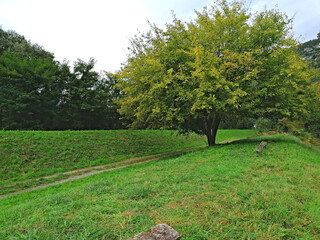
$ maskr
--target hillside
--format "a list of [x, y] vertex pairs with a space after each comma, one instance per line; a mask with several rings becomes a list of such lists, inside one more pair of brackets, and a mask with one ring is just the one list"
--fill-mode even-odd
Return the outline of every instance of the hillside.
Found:
[[[320, 239], [320, 184], [320, 152], [304, 145], [294, 138], [285, 136], [268, 136], [203, 149], [182, 156], [158, 160], [97, 175], [56, 186], [10, 197], [0, 200], [0, 239], [127, 239], [142, 231], [146, 230], [158, 223], [167, 223], [182, 234], [184, 240], [199, 239]], [[254, 152], [261, 140], [268, 140], [267, 148], [260, 154]]]
[[318, 39], [314, 39], [306, 42], [300, 45], [298, 51], [299, 49], [299, 53], [303, 56], [304, 59], [308, 61], [314, 66], [318, 68], [320, 68], [320, 37], [316, 38]]
[[[0, 131], [0, 195], [34, 186], [59, 180], [70, 177], [67, 175], [57, 175], [49, 180], [42, 177], [63, 172], [93, 166], [117, 163], [125, 159], [172, 151], [180, 149], [185, 149], [196, 146], [202, 146], [206, 144], [205, 139], [199, 135], [191, 134], [188, 136], [177, 136], [177, 132], [171, 131], [143, 130], [138, 131], [118, 130], [112, 130], [108, 131]], [[253, 135], [254, 130], [220, 130], [217, 137], [218, 141], [241, 138]]]

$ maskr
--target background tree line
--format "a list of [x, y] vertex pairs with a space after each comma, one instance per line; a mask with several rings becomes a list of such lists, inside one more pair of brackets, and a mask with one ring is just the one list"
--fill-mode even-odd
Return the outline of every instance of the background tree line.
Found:
[[120, 91], [114, 88], [116, 83], [115, 78], [107, 74], [100, 74], [94, 71], [95, 60], [92, 57], [87, 63], [79, 59], [71, 67], [69, 62], [65, 61], [61, 63], [55, 60], [53, 54], [45, 50], [40, 46], [32, 43], [28, 41], [22, 36], [13, 31], [5, 31], [0, 28], [0, 129], [56, 130], [75, 129], [117, 129], [122, 128], [122, 126], [115, 101], [120, 95]]
[[229, 3], [223, 0], [211, 8], [204, 9], [193, 21], [183, 22], [175, 18], [162, 29], [150, 24], [150, 30], [131, 39], [131, 45], [127, 62], [117, 74], [98, 73], [94, 70], [95, 60], [91, 59], [87, 62], [78, 59], [71, 67], [68, 61], [60, 62], [54, 60], [54, 55], [37, 44], [33, 44], [17, 33], [0, 29], [0, 129], [64, 130], [71, 129], [116, 129], [127, 127], [145, 129], [177, 129], [183, 133], [194, 132], [207, 135], [210, 146], [215, 143], [215, 136], [218, 128], [251, 128], [255, 126], [263, 130], [280, 130], [308, 137], [310, 133], [320, 138], [320, 121], [319, 38], [300, 45], [291, 35], [292, 20], [276, 10], [265, 11], [254, 15], [239, 2]]

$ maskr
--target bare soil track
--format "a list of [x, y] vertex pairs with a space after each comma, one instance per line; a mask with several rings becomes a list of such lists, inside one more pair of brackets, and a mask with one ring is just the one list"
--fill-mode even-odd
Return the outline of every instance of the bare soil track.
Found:
[[[181, 149], [169, 152], [139, 157], [127, 159], [122, 161], [103, 165], [84, 168], [75, 170], [42, 177], [42, 179], [49, 179], [55, 177], [59, 175], [73, 175], [69, 177], [61, 180], [46, 184], [42, 184], [38, 186], [30, 188], [25, 189], [20, 191], [9, 193], [4, 195], [0, 195], [0, 199], [15, 195], [22, 193], [28, 192], [39, 189], [44, 188], [55, 185], [86, 177], [91, 175], [98, 174], [104, 172], [122, 168], [139, 164], [147, 162], [166, 157], [175, 156], [194, 151], [195, 150], [206, 147], [207, 146], [198, 146], [185, 149]], [[220, 142], [218, 144], [229, 144], [240, 139], [233, 139]], [[32, 179], [37, 181], [39, 179]]]
[[[103, 165], [84, 168], [75, 170], [42, 177], [42, 179], [49, 179], [55, 177], [59, 175], [73, 175], [65, 179], [46, 184], [42, 184], [38, 186], [19, 191], [10, 193], [4, 195], [0, 195], [0, 199], [22, 193], [28, 192], [39, 189], [44, 188], [55, 185], [86, 177], [91, 175], [98, 174], [104, 172], [122, 168], [139, 164], [166, 157], [172, 156], [179, 155], [186, 153], [205, 147], [206, 146], [199, 146], [186, 149], [182, 149], [174, 151], [157, 154], [140, 157], [132, 158], [124, 160], [120, 162], [112, 163]], [[32, 179], [37, 181], [39, 179]]]

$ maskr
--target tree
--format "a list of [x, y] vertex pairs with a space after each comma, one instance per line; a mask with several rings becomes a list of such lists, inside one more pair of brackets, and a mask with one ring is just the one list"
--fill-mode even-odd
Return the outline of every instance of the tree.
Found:
[[100, 74], [94, 71], [95, 60], [92, 58], [87, 62], [77, 59], [72, 72], [67, 61], [60, 63], [54, 60], [54, 55], [46, 51], [41, 47], [28, 41], [22, 36], [13, 31], [3, 31], [0, 27], [0, 129], [28, 129], [39, 130], [88, 129], [117, 129], [122, 127], [117, 110], [118, 106], [114, 101], [120, 97], [120, 91], [115, 89], [116, 78], [109, 74]]
[[37, 58], [48, 59], [54, 60], [54, 55], [51, 53], [45, 50], [40, 46], [37, 44], [33, 44], [29, 41], [25, 39], [25, 37], [13, 31], [9, 30], [10, 31], [5, 31], [0, 28], [0, 57], [3, 53], [8, 52], [18, 54], [22, 57], [27, 57], [30, 55]]
[[44, 59], [29, 55], [27, 58], [16, 53], [5, 52], [0, 58], [0, 111], [1, 123], [0, 128], [9, 129], [53, 129], [53, 120], [55, 117], [55, 108], [58, 102], [60, 94], [59, 90], [57, 89], [56, 74], [58, 70], [58, 66], [54, 62], [49, 59]]
[[[311, 97], [308, 105], [308, 109], [311, 114], [310, 114], [308, 118], [303, 119], [306, 126], [307, 131], [311, 133], [314, 137], [320, 138], [320, 81], [315, 81], [310, 87], [309, 92], [310, 90], [310, 95]], [[320, 73], [318, 70], [317, 75], [318, 77]]]
[[100, 74], [94, 71], [95, 60], [92, 58], [87, 62], [79, 59], [74, 63], [73, 72], [71, 72], [67, 61], [60, 65], [60, 73], [59, 77], [63, 82], [63, 86], [62, 95], [57, 109], [59, 118], [58, 121], [59, 129], [118, 129], [122, 127], [117, 110], [118, 106], [114, 103], [120, 90], [114, 90], [115, 78], [108, 74]]
[[296, 53], [297, 42], [290, 36], [292, 20], [275, 10], [266, 10], [258, 14], [252, 14], [245, 8], [243, 3], [235, 2], [229, 4], [226, 0], [216, 1], [216, 6], [209, 9], [204, 9], [202, 13], [198, 12], [195, 20], [187, 23], [181, 21], [174, 17], [172, 23], [168, 24], [164, 30], [152, 25], [147, 33], [140, 34], [132, 38], [129, 57], [126, 63], [119, 73], [120, 81], [118, 85], [122, 90], [124, 95], [120, 101], [121, 107], [119, 111], [133, 121], [131, 128], [178, 128], [183, 134], [191, 131], [206, 135], [209, 145], [214, 145], [216, 135], [221, 119], [234, 116], [281, 118], [285, 117], [290, 118], [303, 113], [304, 99], [304, 89], [309, 80], [308, 67]]
[[37, 44], [33, 44], [28, 41], [22, 36], [13, 31], [5, 31], [0, 28], [0, 128], [7, 129], [54, 129], [55, 110], [56, 106], [59, 101], [60, 93], [59, 84], [56, 75], [58, 72], [58, 66], [52, 53], [46, 51]]

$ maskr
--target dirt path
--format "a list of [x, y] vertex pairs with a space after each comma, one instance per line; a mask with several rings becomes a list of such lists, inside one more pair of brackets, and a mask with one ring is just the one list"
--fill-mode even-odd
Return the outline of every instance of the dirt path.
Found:
[[[46, 184], [42, 184], [38, 186], [19, 191], [3, 195], [0, 195], [0, 199], [15, 195], [22, 193], [28, 192], [39, 189], [44, 188], [55, 185], [86, 177], [91, 175], [98, 174], [104, 172], [122, 168], [135, 165], [140, 164], [158, 159], [166, 157], [178, 155], [186, 153], [202, 148], [207, 146], [199, 146], [186, 149], [182, 149], [174, 151], [146, 156], [127, 159], [122, 161], [108, 164], [80, 169], [75, 170], [42, 177], [44, 179], [49, 179], [55, 177], [59, 175], [66, 175], [73, 174], [74, 176], [61, 180]], [[41, 178], [36, 179], [31, 180], [37, 180]]]
[[[126, 167], [140, 164], [154, 160], [166, 157], [178, 155], [194, 151], [195, 150], [206, 147], [206, 145], [202, 146], [198, 146], [185, 149], [181, 149], [169, 152], [133, 158], [128, 159], [118, 162], [97, 166], [89, 167], [81, 169], [59, 173], [48, 176], [41, 177], [41, 179], [49, 179], [55, 177], [59, 175], [74, 175], [65, 179], [46, 184], [42, 184], [38, 186], [19, 191], [6, 194], [0, 195], [0, 199], [15, 195], [22, 193], [28, 192], [39, 189], [44, 188], [82, 178], [92, 175], [114, 170]], [[240, 138], [237, 139], [227, 140], [219, 142], [218, 144], [227, 144], [242, 139]], [[40, 178], [35, 179], [29, 179], [32, 180], [39, 180]]]

